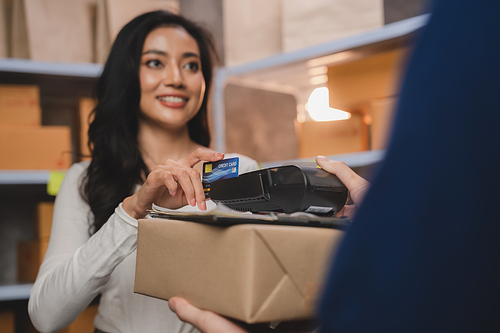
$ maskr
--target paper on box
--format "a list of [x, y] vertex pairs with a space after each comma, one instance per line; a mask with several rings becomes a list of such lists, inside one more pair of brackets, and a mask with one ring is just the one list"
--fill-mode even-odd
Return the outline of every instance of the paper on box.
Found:
[[39, 87], [35, 85], [0, 85], [0, 124], [7, 125], [28, 125], [39, 126], [41, 122], [40, 93]]
[[223, 227], [171, 220], [157, 219], [144, 219], [139, 221], [136, 274], [134, 292], [167, 300], [174, 296], [184, 297], [195, 306], [249, 323], [306, 319], [313, 315], [316, 293], [323, 282], [324, 274], [330, 263], [331, 255], [342, 238], [343, 232], [335, 229], [251, 224]]
[[50, 170], [59, 169], [67, 169], [71, 164], [71, 151], [70, 128], [65, 126], [52, 126], [34, 127], [12, 126], [0, 126], [0, 169], [46, 169]]

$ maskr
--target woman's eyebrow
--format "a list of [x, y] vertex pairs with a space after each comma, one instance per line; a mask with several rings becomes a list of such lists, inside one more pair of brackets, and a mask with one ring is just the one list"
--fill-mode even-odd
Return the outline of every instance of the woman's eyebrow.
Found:
[[201, 57], [197, 54], [192, 52], [187, 52], [183, 54], [183, 58], [187, 58], [192, 57], [200, 58]]
[[167, 56], [167, 53], [163, 51], [157, 50], [156, 50], [152, 49], [154, 50], [149, 50], [142, 53], [142, 55], [149, 54], [155, 54], [165, 56]]
[[[152, 49], [154, 50], [149, 50], [142, 53], [142, 55], [151, 54], [155, 54], [163, 56], [168, 56], [168, 53], [164, 51], [158, 50]], [[197, 53], [191, 52], [187, 52], [182, 55], [182, 58], [186, 58], [193, 57], [200, 58], [200, 57]]]

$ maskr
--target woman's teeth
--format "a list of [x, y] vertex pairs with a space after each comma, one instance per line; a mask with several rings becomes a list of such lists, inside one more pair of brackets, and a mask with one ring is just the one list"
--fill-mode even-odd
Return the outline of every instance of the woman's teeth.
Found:
[[185, 101], [185, 99], [181, 97], [171, 96], [158, 96], [157, 99], [159, 99], [161, 101], [173, 103], [181, 103]]

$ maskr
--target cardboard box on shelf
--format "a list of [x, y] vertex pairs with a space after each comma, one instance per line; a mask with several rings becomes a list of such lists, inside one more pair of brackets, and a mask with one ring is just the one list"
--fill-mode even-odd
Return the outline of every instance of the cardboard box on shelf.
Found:
[[224, 59], [227, 66], [233, 66], [271, 56], [282, 52], [281, 19], [281, 12], [282, 2], [277, 1], [259, 0], [245, 1], [247, 0], [233, 0], [229, 1], [222, 1], [224, 15], [223, 16]]
[[384, 25], [384, 5], [383, 0], [314, 0], [306, 2], [302, 0], [288, 0], [281, 1], [282, 13], [281, 22], [283, 37], [283, 52], [299, 49], [359, 33], [369, 30], [379, 28]]
[[10, 1], [1, 0], [0, 3], [0, 58], [4, 57], [8, 57], [10, 53], [9, 50], [9, 36], [10, 20], [10, 16], [11, 6]]
[[17, 260], [17, 277], [18, 281], [23, 282], [34, 282], [38, 273], [39, 268], [42, 262], [46, 252], [48, 244], [48, 241], [34, 240], [29, 240], [27, 241], [19, 241], [18, 245]]
[[14, 333], [15, 331], [15, 321], [14, 312], [10, 311], [0, 311], [0, 332], [5, 333]]
[[178, 13], [179, 11], [179, 0], [143, 0], [139, 1], [133, 0], [96, 0], [96, 24], [95, 57], [95, 62], [102, 63], [106, 61], [112, 45], [118, 33], [124, 25], [137, 16], [150, 11], [159, 10], [167, 10]]
[[39, 240], [44, 241], [48, 241], [50, 236], [53, 214], [54, 206], [54, 202], [39, 202], [37, 206], [37, 236]]
[[358, 114], [352, 114], [350, 119], [333, 121], [296, 123], [296, 127], [298, 135], [299, 147], [299, 157], [302, 158], [314, 157], [318, 155], [329, 155], [342, 154], [363, 151], [368, 149], [367, 132], [362, 116]]
[[371, 149], [375, 150], [386, 148], [392, 127], [392, 123], [394, 114], [394, 110], [397, 98], [393, 97], [369, 100], [368, 107], [369, 115], [371, 119]]
[[41, 125], [40, 91], [39, 87], [36, 85], [0, 85], [0, 124], [5, 125], [30, 125], [37, 126]]
[[402, 66], [408, 51], [406, 48], [402, 48], [373, 55], [357, 60], [330, 66], [328, 72], [329, 103], [330, 107], [348, 111], [359, 104], [366, 103], [372, 99], [391, 97], [397, 95], [399, 91], [399, 82], [402, 70]]
[[88, 134], [89, 124], [91, 121], [90, 115], [96, 104], [95, 100], [91, 98], [82, 98], [79, 102], [79, 118], [80, 124], [79, 128], [80, 132], [80, 152], [83, 160], [90, 159], [90, 152], [88, 146]]
[[52, 0], [48, 1], [30, 0], [13, 0], [11, 42], [11, 57], [24, 58], [42, 61], [89, 62], [93, 61], [93, 15], [94, 9], [90, 1], [74, 0]]
[[40, 127], [6, 126], [0, 126], [0, 169], [46, 169], [50, 170], [67, 169], [71, 164], [72, 159], [71, 152], [71, 147], [70, 128], [65, 126], [44, 126]]
[[306, 319], [313, 316], [316, 299], [332, 256], [343, 235], [343, 231], [322, 228], [249, 224], [224, 227], [172, 220], [156, 219], [141, 219], [139, 225], [135, 284], [134, 292], [166, 300], [174, 296], [184, 297], [195, 306], [249, 323]]

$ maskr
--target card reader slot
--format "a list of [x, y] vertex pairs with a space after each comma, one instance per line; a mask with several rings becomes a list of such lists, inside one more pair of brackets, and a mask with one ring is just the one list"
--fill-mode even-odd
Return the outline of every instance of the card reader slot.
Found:
[[224, 203], [234, 203], [253, 202], [263, 202], [268, 201], [265, 196], [261, 196], [261, 197], [252, 198], [248, 198], [231, 200], [218, 200], [219, 202]]
[[333, 192], [342, 193], [346, 191], [346, 189], [345, 187], [337, 186], [324, 185], [318, 184], [314, 184], [313, 186], [312, 184], [312, 189], [316, 191], [328, 191]]

